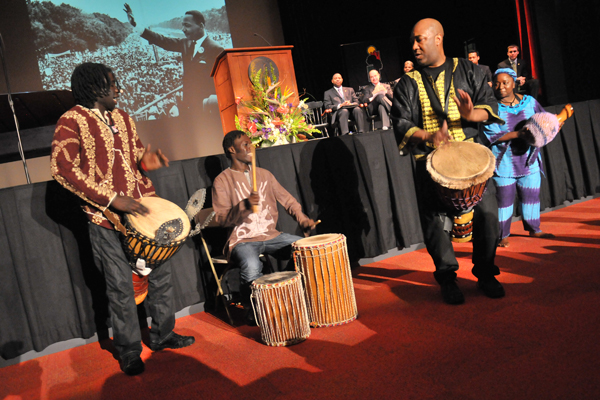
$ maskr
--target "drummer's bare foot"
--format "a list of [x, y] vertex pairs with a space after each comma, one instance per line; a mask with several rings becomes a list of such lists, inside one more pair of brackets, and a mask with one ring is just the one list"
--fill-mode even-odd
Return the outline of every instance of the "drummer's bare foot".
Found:
[[539, 238], [553, 238], [556, 236], [552, 234], [551, 233], [539, 232], [531, 232], [528, 234], [532, 237]]
[[502, 239], [498, 244], [498, 247], [509, 247], [509, 242], [508, 238], [506, 238]]

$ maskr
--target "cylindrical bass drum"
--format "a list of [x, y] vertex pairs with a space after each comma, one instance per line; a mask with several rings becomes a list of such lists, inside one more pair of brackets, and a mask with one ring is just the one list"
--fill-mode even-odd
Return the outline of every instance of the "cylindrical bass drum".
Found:
[[261, 329], [261, 336], [264, 343], [270, 346], [285, 346], [295, 344], [303, 341], [310, 336], [310, 329], [303, 288], [300, 276], [297, 272], [289, 271], [285, 272], [278, 272], [262, 276], [251, 283], [252, 294], [251, 298], [256, 320]]
[[358, 314], [345, 236], [341, 234], [322, 234], [298, 240], [292, 245], [296, 270], [302, 274], [306, 290], [307, 303], [309, 311], [310, 323], [311, 327], [323, 327], [339, 325], [350, 322], [356, 319]]
[[[170, 258], [182, 247], [190, 232], [190, 221], [185, 212], [175, 204], [167, 200], [157, 197], [144, 197], [140, 201], [150, 212], [145, 216], [139, 215], [125, 214], [125, 226], [128, 234], [122, 236], [123, 247], [131, 265], [134, 270], [139, 269], [138, 260], [144, 260], [147, 272], [159, 266]], [[133, 273], [134, 290], [137, 304], [141, 303], [147, 295], [148, 287], [148, 275]]]

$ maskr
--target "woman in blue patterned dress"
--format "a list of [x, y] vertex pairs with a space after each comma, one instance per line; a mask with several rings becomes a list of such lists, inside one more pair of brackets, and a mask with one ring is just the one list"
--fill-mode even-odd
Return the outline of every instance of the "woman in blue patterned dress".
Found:
[[540, 148], [534, 147], [527, 144], [523, 138], [530, 133], [523, 126], [528, 119], [536, 113], [545, 111], [532, 96], [515, 94], [514, 90], [516, 79], [516, 74], [511, 68], [502, 68], [495, 72], [493, 84], [494, 91], [499, 103], [499, 116], [505, 121], [505, 125], [495, 124], [485, 125], [483, 129], [484, 136], [496, 158], [496, 167], [493, 179], [496, 181], [501, 235], [500, 247], [507, 247], [516, 193], [518, 190], [525, 231], [529, 231], [530, 236], [541, 238], [555, 237], [551, 234], [542, 232], [540, 228], [540, 207], [539, 198], [542, 170]]

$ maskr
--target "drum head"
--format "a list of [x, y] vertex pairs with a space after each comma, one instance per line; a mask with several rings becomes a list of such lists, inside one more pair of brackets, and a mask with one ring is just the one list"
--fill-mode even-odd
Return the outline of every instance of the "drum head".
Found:
[[154, 238], [157, 230], [166, 222], [177, 219], [180, 219], [183, 226], [181, 233], [172, 240], [176, 242], [187, 237], [190, 231], [190, 222], [185, 212], [175, 204], [167, 200], [157, 197], [145, 197], [141, 199], [141, 204], [148, 208], [149, 214], [145, 216], [126, 214], [126, 219], [130, 226], [143, 235], [149, 238]]
[[487, 181], [493, 174], [495, 166], [495, 158], [492, 152], [486, 147], [480, 144], [462, 141], [464, 142], [449, 142], [439, 147], [430, 154], [427, 159], [427, 168], [434, 181], [447, 188], [461, 190], [466, 189], [474, 185]]
[[292, 280], [294, 278], [299, 277], [299, 273], [292, 271], [286, 271], [282, 272], [276, 272], [271, 274], [265, 275], [253, 281], [254, 286], [269, 286], [278, 284]]
[[317, 235], [301, 239], [293, 243], [293, 247], [314, 247], [320, 245], [328, 244], [340, 239], [343, 236], [340, 234], [320, 234], [322, 235]]

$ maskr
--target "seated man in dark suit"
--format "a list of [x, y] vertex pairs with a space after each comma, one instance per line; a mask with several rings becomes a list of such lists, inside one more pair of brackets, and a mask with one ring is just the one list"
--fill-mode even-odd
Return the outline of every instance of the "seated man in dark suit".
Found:
[[523, 91], [537, 99], [539, 88], [539, 80], [531, 78], [531, 71], [527, 62], [524, 60], [518, 58], [519, 52], [519, 47], [513, 44], [508, 46], [508, 59], [503, 61], [498, 64], [497, 69], [504, 68], [510, 68], [516, 71], [518, 87], [515, 89], [519, 92]]
[[348, 120], [350, 114], [349, 109], [352, 109], [352, 116], [357, 125], [358, 134], [366, 132], [367, 122], [365, 112], [363, 108], [359, 107], [358, 103], [358, 99], [353, 88], [342, 86], [343, 80], [341, 74], [337, 73], [333, 75], [332, 80], [334, 87], [324, 92], [324, 107], [326, 111], [331, 113], [331, 124], [339, 124], [340, 134], [344, 135], [349, 133]]
[[474, 64], [479, 66], [484, 72], [489, 86], [491, 87], [492, 85], [492, 75], [491, 71], [489, 67], [485, 65], [479, 64], [480, 56], [478, 51], [472, 51], [468, 53], [468, 60], [472, 62]]
[[370, 84], [361, 89], [360, 102], [366, 106], [370, 114], [371, 115], [378, 114], [381, 118], [383, 127], [381, 129], [386, 130], [390, 128], [390, 122], [389, 113], [391, 108], [393, 93], [389, 84], [380, 83], [380, 73], [376, 70], [371, 70], [369, 73]]

